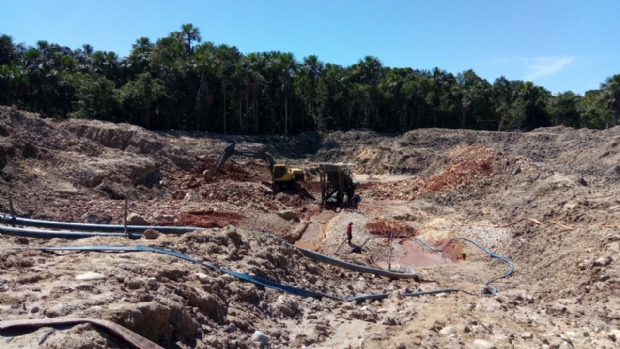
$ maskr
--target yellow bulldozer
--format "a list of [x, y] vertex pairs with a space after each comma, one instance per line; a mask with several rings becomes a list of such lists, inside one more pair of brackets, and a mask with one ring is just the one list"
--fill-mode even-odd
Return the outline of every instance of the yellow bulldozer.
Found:
[[216, 167], [212, 176], [213, 179], [229, 158], [234, 155], [249, 157], [266, 161], [269, 167], [271, 174], [271, 184], [273, 192], [279, 192], [283, 190], [287, 190], [302, 191], [301, 182], [305, 181], [305, 174], [304, 170], [283, 164], [277, 163], [271, 155], [264, 151], [249, 148], [239, 145], [241, 150], [235, 149], [236, 143], [232, 143], [224, 149], [215, 162]]

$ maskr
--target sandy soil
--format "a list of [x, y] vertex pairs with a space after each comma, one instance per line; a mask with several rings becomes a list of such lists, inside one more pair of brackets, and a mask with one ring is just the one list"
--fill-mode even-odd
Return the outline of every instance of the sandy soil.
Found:
[[[156, 225], [196, 225], [206, 229], [182, 235], [161, 235], [156, 239], [92, 238], [78, 241], [0, 236], [0, 320], [39, 318], [87, 317], [111, 320], [167, 348], [259, 348], [251, 337], [255, 330], [269, 335], [272, 348], [618, 348], [620, 341], [620, 303], [618, 299], [620, 238], [620, 128], [598, 131], [555, 127], [519, 133], [426, 129], [395, 136], [362, 131], [302, 134], [294, 138], [234, 136], [176, 131], [153, 133], [135, 126], [84, 120], [54, 121], [7, 107], [0, 107], [0, 210], [10, 212], [9, 196], [16, 216], [74, 222], [122, 223], [126, 197], [129, 211]], [[44, 252], [32, 249], [16, 251], [12, 247], [92, 245], [140, 244], [175, 250], [211, 264], [343, 298], [373, 293], [389, 293], [388, 299], [357, 303], [302, 298], [254, 285], [171, 256], [149, 253]], [[84, 323], [80, 325], [0, 331], [0, 348], [125, 348], [129, 345], [105, 330]], [[272, 193], [267, 168], [263, 162], [234, 156], [214, 181], [203, 173], [230, 140], [270, 152], [280, 161], [307, 169], [309, 180], [301, 193]], [[358, 191], [363, 199], [358, 209], [333, 210], [321, 207], [316, 166], [322, 162], [347, 164], [361, 183]], [[254, 233], [266, 232], [353, 263], [416, 273], [416, 280], [394, 280], [342, 269], [312, 261], [281, 241]], [[516, 270], [510, 278], [493, 281], [497, 294], [481, 297], [484, 283], [508, 271], [506, 264], [461, 241], [441, 253], [431, 252], [413, 238], [417, 236], [438, 247], [452, 237], [467, 237], [514, 261]], [[367, 238], [403, 234], [412, 238], [368, 240], [359, 255], [343, 242], [347, 223], [354, 222], [353, 244], [362, 245]], [[468, 292], [405, 298], [403, 293], [440, 288], [458, 288]], [[90, 272], [102, 274], [102, 279], [83, 281], [75, 277]], [[286, 221], [278, 214], [288, 210], [298, 218]]]

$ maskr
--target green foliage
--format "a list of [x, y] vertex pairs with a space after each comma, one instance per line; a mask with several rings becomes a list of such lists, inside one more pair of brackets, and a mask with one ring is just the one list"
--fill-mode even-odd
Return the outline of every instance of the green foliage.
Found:
[[16, 43], [10, 35], [0, 34], [0, 104], [14, 105], [58, 118], [74, 117], [133, 123], [149, 129], [207, 130], [220, 133], [289, 135], [312, 130], [347, 130], [353, 128], [367, 128], [381, 132], [406, 132], [413, 129], [433, 127], [490, 130], [531, 130], [538, 127], [561, 125], [572, 127], [604, 128], [616, 123], [620, 108], [620, 74], [607, 78], [600, 88], [580, 96], [568, 91], [554, 96], [547, 90], [530, 82], [511, 81], [501, 77], [490, 83], [470, 69], [455, 75], [439, 68], [425, 70], [385, 67], [378, 57], [366, 56], [350, 67], [323, 62], [314, 54], [297, 61], [292, 53], [276, 51], [241, 54], [235, 46], [203, 42], [199, 28], [190, 23], [154, 41], [144, 36], [136, 40], [128, 57], [121, 58], [113, 52], [97, 50], [88, 43], [75, 50], [42, 40], [29, 47]]
[[158, 79], [154, 79], [148, 71], [139, 75], [136, 80], [130, 81], [118, 90], [118, 100], [122, 107], [123, 111], [127, 114], [124, 119], [132, 123], [137, 124], [149, 130], [151, 123], [151, 115], [157, 115], [157, 111], [155, 102], [161, 97], [165, 95], [165, 91], [164, 87]]
[[115, 121], [114, 114], [118, 107], [116, 92], [114, 88], [114, 83], [102, 76], [92, 74], [76, 73], [66, 76], [64, 81], [70, 86], [76, 90], [77, 106], [74, 111], [69, 114], [69, 117], [74, 118], [95, 119], [109, 121]]

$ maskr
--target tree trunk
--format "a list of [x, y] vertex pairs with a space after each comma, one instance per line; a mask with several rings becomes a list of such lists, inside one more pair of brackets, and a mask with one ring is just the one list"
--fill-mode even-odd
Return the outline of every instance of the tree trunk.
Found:
[[258, 132], [258, 116], [257, 105], [256, 96], [253, 96], [253, 115], [254, 113], [253, 122], [253, 134], [257, 134]]
[[284, 134], [286, 138], [288, 135], [288, 98], [285, 98], [284, 109], [285, 113], [285, 117]]
[[239, 133], [241, 134], [243, 133], [242, 122], [242, 103], [240, 98], [238, 101], [238, 107], [239, 125]]
[[223, 109], [223, 117], [224, 127], [223, 132], [225, 136], [227, 133], [226, 126], [227, 122], [226, 117], [226, 91], [225, 84], [222, 84], [223, 100], [224, 104]]
[[614, 109], [613, 120], [613, 126], [615, 127], [617, 125], [617, 121], [619, 112], [620, 111], [616, 109], [615, 111]]
[[202, 102], [200, 89], [196, 98], [195, 107], [194, 114], [195, 112], [195, 118], [196, 130], [200, 130], [200, 125], [202, 110]]

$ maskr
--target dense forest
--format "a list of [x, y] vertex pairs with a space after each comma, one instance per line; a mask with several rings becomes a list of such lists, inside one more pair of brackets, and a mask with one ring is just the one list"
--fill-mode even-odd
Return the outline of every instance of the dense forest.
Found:
[[198, 27], [186, 23], [181, 29], [153, 42], [145, 36], [136, 40], [128, 57], [120, 58], [115, 52], [94, 50], [88, 43], [75, 50], [42, 40], [31, 46], [15, 42], [12, 36], [0, 33], [0, 104], [12, 105], [53, 118], [85, 118], [136, 124], [148, 129], [163, 130], [170, 129], [211, 131], [220, 133], [289, 135], [312, 130], [343, 130], [365, 128], [381, 132], [405, 132], [412, 129], [433, 127], [487, 130], [530, 130], [538, 127], [560, 125], [601, 129], [615, 124], [620, 107], [620, 74], [607, 78], [598, 90], [589, 91], [583, 96], [568, 91], [556, 95], [528, 81], [512, 81], [500, 76], [492, 84], [469, 70], [454, 75], [441, 69], [425, 70], [385, 67], [377, 57], [367, 56], [348, 67], [322, 62], [314, 54], [297, 61], [292, 53], [275, 51], [243, 54], [236, 47], [203, 41]]

